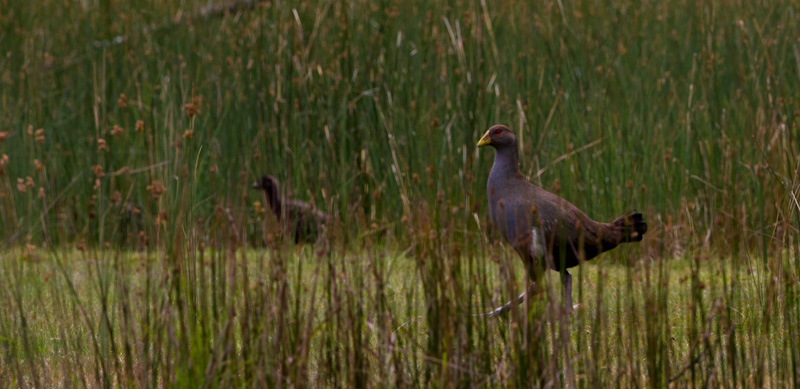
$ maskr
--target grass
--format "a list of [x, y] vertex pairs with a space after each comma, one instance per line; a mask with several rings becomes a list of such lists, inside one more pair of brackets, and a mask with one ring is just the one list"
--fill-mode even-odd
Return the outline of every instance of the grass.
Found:
[[[451, 339], [440, 359], [427, 354], [424, 345], [436, 330], [424, 320], [428, 307], [423, 286], [406, 278], [416, 272], [413, 259], [386, 251], [381, 270], [374, 270], [374, 258], [364, 255], [333, 256], [327, 265], [306, 250], [281, 259], [273, 252], [243, 250], [234, 262], [210, 249], [191, 273], [189, 287], [182, 291], [185, 312], [172, 305], [181, 299], [170, 289], [161, 261], [144, 254], [112, 254], [106, 264], [85, 253], [69, 250], [52, 257], [47, 253], [10, 253], [14, 257], [29, 260], [2, 262], [8, 313], [21, 308], [18, 304], [28, 301], [24, 315], [13, 315], [3, 324], [19, 328], [13, 339], [5, 339], [9, 383], [18, 368], [48, 387], [59, 382], [110, 383], [197, 385], [201, 382], [263, 384], [346, 383], [363, 373], [348, 365], [349, 349], [359, 340], [368, 373], [363, 383], [429, 384], [443, 378], [425, 370], [432, 368], [472, 382], [489, 384], [524, 383], [514, 356], [519, 339], [515, 329], [526, 318], [477, 319], [468, 313], [481, 311], [481, 296], [451, 301], [456, 332], [465, 331], [466, 339]], [[678, 259], [668, 262], [620, 263], [608, 257], [582, 266], [576, 275], [576, 299], [582, 306], [571, 315], [567, 346], [570, 363], [555, 349], [561, 342], [545, 335], [546, 348], [560, 368], [570, 364], [578, 374], [564, 379], [564, 383], [640, 385], [652, 383], [650, 362], [652, 342], [663, 342], [662, 380], [690, 383], [690, 374], [716, 380], [713, 375], [732, 374], [726, 359], [742, 357], [729, 354], [729, 325], [739, 329], [736, 345], [751, 362], [751, 349], [776, 353], [754, 366], [742, 365], [738, 373], [741, 384], [784, 383], [792, 374], [785, 342], [793, 332], [784, 319], [764, 322], [765, 309], [782, 316], [781, 300], [774, 306], [752, 304], [765, 298], [755, 270], [737, 270], [731, 262]], [[488, 306], [500, 305], [506, 297], [504, 285], [511, 283], [519, 290], [523, 272], [515, 258], [504, 258], [512, 267], [509, 280], [493, 261], [475, 258], [485, 282]], [[552, 306], [560, 306], [558, 275], [553, 272], [545, 283], [550, 286], [546, 299], [536, 301], [545, 312], [537, 325], [548, 331], [567, 325]], [[256, 367], [267, 362], [276, 350], [286, 361], [271, 361], [278, 372], [288, 369], [287, 376], [258, 376]], [[742, 276], [733, 299], [720, 273]], [[234, 360], [217, 375], [215, 361]], [[273, 264], [284, 262], [279, 277], [269, 270]], [[338, 306], [328, 298], [345, 303], [355, 296], [352, 307]], [[348, 317], [357, 306], [362, 312], [362, 318]], [[361, 330], [353, 334], [353, 320], [360, 321]], [[272, 337], [274, 331], [286, 331], [281, 340]], [[353, 282], [363, 276], [363, 285]], [[124, 366], [132, 359], [136, 366]], [[359, 334], [360, 340], [347, 338]]]
[[[800, 216], [797, 143], [800, 102], [800, 22], [793, 2], [562, 2], [419, 2], [245, 1], [209, 8], [209, 2], [24, 2], [0, 0], [0, 297], [0, 381], [12, 386], [274, 386], [281, 385], [348, 386], [547, 386], [781, 386], [798, 383], [797, 282], [800, 269]], [[558, 281], [548, 280], [548, 292], [500, 321], [469, 316], [499, 305], [524, 287], [518, 260], [498, 243], [487, 220], [485, 185], [493, 153], [476, 151], [475, 142], [491, 123], [507, 123], [517, 132], [528, 179], [562, 195], [596, 219], [610, 220], [635, 206], [646, 215], [650, 229], [642, 244], [620, 249], [580, 268], [574, 299], [584, 306], [568, 318], [558, 309]], [[314, 245], [293, 246], [264, 221], [262, 198], [247, 188], [258, 175], [275, 174], [289, 193], [333, 214], [326, 238]]]

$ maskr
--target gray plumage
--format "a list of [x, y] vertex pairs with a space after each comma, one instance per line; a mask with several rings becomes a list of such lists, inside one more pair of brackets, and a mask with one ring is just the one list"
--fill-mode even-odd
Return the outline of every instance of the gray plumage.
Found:
[[262, 190], [266, 198], [266, 202], [269, 208], [287, 232], [291, 232], [295, 243], [310, 242], [315, 242], [318, 238], [325, 225], [330, 219], [328, 215], [316, 209], [311, 205], [305, 202], [289, 199], [283, 199], [277, 179], [270, 175], [263, 175], [261, 179], [253, 183], [252, 188]]
[[[537, 283], [543, 270], [547, 268], [560, 271], [565, 289], [565, 299], [571, 309], [571, 276], [566, 269], [575, 266], [623, 243], [640, 241], [648, 228], [641, 214], [633, 210], [609, 223], [598, 222], [591, 219], [570, 202], [527, 181], [519, 170], [516, 136], [505, 126], [496, 124], [488, 130], [478, 143], [479, 147], [489, 145], [496, 149], [494, 163], [487, 182], [487, 191], [492, 222], [506, 240], [520, 256], [533, 283]], [[512, 306], [510, 302], [488, 315], [495, 315], [506, 311]], [[522, 301], [524, 294], [516, 299]]]

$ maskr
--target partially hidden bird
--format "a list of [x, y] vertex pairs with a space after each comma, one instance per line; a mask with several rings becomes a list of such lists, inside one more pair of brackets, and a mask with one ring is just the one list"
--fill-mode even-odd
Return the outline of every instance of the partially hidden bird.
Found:
[[263, 191], [268, 207], [280, 223], [284, 232], [291, 233], [295, 243], [314, 243], [320, 236], [322, 231], [330, 220], [329, 215], [314, 208], [311, 204], [301, 201], [289, 199], [284, 199], [281, 194], [278, 180], [274, 177], [270, 175], [265, 175], [252, 184], [252, 188]]
[[[491, 221], [495, 227], [521, 258], [531, 282], [530, 287], [516, 299], [516, 305], [524, 301], [526, 293], [538, 293], [541, 276], [547, 268], [560, 272], [564, 291], [564, 299], [567, 312], [572, 311], [572, 277], [567, 269], [576, 266], [624, 243], [641, 241], [647, 230], [647, 225], [642, 215], [634, 209], [609, 223], [596, 222], [567, 200], [527, 181], [519, 169], [517, 140], [513, 132], [506, 125], [493, 125], [479, 140], [477, 147], [492, 146], [496, 150], [493, 165], [487, 181], [487, 191]], [[495, 316], [507, 312], [512, 306], [513, 300], [482, 316]]]

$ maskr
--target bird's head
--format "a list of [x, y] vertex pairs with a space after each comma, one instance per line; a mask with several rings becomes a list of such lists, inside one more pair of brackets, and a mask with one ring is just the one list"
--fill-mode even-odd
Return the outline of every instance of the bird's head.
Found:
[[516, 144], [516, 138], [512, 131], [505, 125], [498, 124], [491, 127], [489, 129], [482, 137], [477, 144], [477, 147], [481, 147], [489, 145], [496, 148], [507, 146], [511, 146]]
[[263, 175], [260, 179], [256, 181], [252, 184], [252, 188], [257, 189], [263, 190], [270, 194], [278, 192], [279, 185], [277, 179], [270, 175]]

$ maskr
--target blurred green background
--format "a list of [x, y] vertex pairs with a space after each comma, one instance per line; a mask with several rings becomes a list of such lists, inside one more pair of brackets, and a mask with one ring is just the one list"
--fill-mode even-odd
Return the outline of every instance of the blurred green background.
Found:
[[[19, 386], [428, 386], [695, 386], [758, 387], [799, 384], [800, 266], [800, 127], [800, 16], [794, 1], [391, 1], [0, 1], [0, 381]], [[483, 320], [469, 314], [495, 308], [525, 288], [519, 260], [493, 240], [484, 186], [495, 153], [474, 148], [479, 137], [494, 123], [506, 123], [518, 134], [523, 172], [534, 182], [563, 196], [597, 220], [610, 220], [634, 207], [644, 213], [650, 229], [640, 245], [627, 245], [575, 270], [574, 300], [582, 305], [569, 317], [560, 312], [560, 285], [546, 277], [546, 291], [503, 319]], [[334, 216], [323, 239], [312, 245], [279, 245], [265, 221], [263, 197], [249, 186], [262, 174], [276, 175], [290, 196], [310, 202]]]
[[[96, 242], [99, 219], [89, 216], [114, 206], [112, 200], [141, 209], [149, 222], [162, 209], [187, 201], [199, 215], [210, 215], [216, 205], [244, 207], [244, 186], [265, 172], [277, 176], [290, 191], [364, 230], [374, 224], [404, 235], [398, 221], [416, 201], [442, 201], [458, 210], [463, 228], [473, 231], [472, 212], [485, 216], [485, 183], [493, 153], [478, 153], [473, 144], [492, 123], [506, 123], [519, 132], [522, 169], [545, 188], [556, 190], [597, 219], [610, 219], [635, 206], [646, 213], [657, 235], [661, 224], [681, 225], [682, 247], [708, 243], [724, 252], [750, 240], [730, 238], [741, 231], [754, 231], [753, 239], [789, 230], [780, 223], [797, 223], [791, 193], [797, 193], [797, 124], [800, 62], [797, 15], [791, 2], [557, 2], [489, 4], [485, 2], [244, 2], [210, 6], [205, 2], [104, 2], [3, 2], [0, 106], [1, 152], [9, 156], [2, 173], [2, 236], [39, 243], [48, 235], [60, 242], [84, 239]], [[146, 187], [157, 179], [167, 188], [163, 205], [155, 206]], [[32, 177], [30, 191], [19, 193], [16, 181]], [[106, 174], [95, 189], [95, 165]], [[199, 112], [191, 118], [185, 110], [194, 101]], [[40, 142], [29, 133], [42, 129]], [[47, 200], [36, 198], [41, 187]]]

